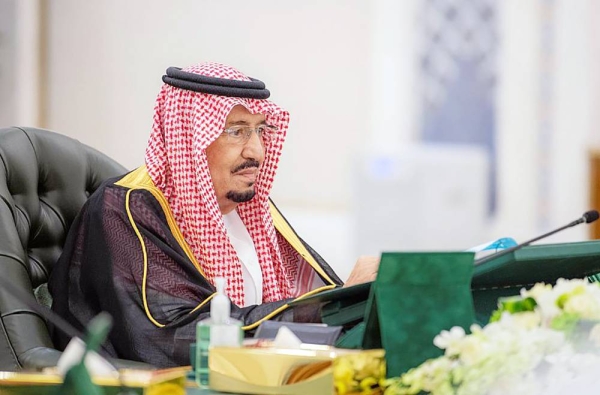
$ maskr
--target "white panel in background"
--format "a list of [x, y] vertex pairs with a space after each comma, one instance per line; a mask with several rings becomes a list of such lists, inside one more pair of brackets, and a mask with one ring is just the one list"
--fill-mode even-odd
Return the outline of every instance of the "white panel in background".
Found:
[[354, 185], [355, 250], [357, 254], [378, 254], [383, 251], [418, 250], [463, 250], [486, 241], [489, 161], [485, 150], [476, 146], [468, 146], [452, 144], [417, 144], [405, 146], [392, 155], [378, 154], [366, 155], [358, 168]]
[[15, 97], [16, 95], [16, 89], [15, 56], [17, 51], [15, 26], [16, 6], [16, 0], [0, 0], [0, 99], [0, 127], [9, 126], [14, 123], [13, 115], [16, 109]]

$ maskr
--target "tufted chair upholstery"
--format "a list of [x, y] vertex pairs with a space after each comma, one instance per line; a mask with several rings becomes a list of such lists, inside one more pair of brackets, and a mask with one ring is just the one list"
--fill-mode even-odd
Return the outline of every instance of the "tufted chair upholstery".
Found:
[[[0, 276], [21, 288], [36, 294], [37, 300], [49, 298], [45, 285], [54, 264], [60, 255], [69, 227], [87, 198], [106, 179], [126, 172], [123, 167], [103, 154], [71, 138], [48, 131], [38, 129], [13, 127], [0, 130]], [[14, 296], [0, 288], [0, 371], [36, 368], [55, 365], [60, 353], [54, 349], [44, 319]]]

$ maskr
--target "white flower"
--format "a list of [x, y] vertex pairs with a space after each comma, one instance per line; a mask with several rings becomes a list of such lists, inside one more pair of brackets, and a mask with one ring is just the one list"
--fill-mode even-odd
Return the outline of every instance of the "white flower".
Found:
[[520, 292], [521, 296], [524, 298], [530, 297], [537, 300], [539, 297], [552, 291], [552, 287], [550, 284], [540, 283], [536, 283], [531, 289], [527, 290], [523, 288]]
[[593, 326], [593, 327], [590, 331], [589, 336], [588, 334], [588, 339], [592, 344], [595, 347], [600, 347], [600, 324], [597, 324]]
[[452, 328], [451, 327], [450, 331], [442, 330], [441, 333], [434, 338], [433, 342], [435, 346], [441, 349], [446, 349], [453, 346], [454, 344], [465, 336], [465, 330], [461, 327], [456, 326]]
[[[585, 280], [569, 280], [559, 279], [554, 287], [541, 283], [528, 290], [521, 290], [521, 297], [534, 299], [536, 303], [535, 311], [512, 313], [504, 311], [498, 320], [483, 327], [472, 325], [468, 336], [460, 326], [444, 331], [434, 338], [433, 343], [445, 352], [443, 356], [426, 362], [405, 374], [386, 390], [386, 395], [427, 393], [433, 395], [498, 395], [506, 393], [513, 395], [550, 395], [581, 391], [591, 393], [600, 386], [600, 356], [589, 354], [576, 354], [565, 333], [550, 326], [554, 318], [564, 319], [567, 324], [554, 327], [568, 327], [572, 319], [600, 320], [600, 286], [589, 283]], [[588, 337], [591, 343], [600, 348], [600, 322], [590, 330]], [[544, 369], [537, 369], [543, 363]]]
[[486, 395], [503, 395], [507, 394], [514, 395], [525, 395], [540, 394], [540, 384], [533, 374], [529, 373], [504, 377], [503, 377], [496, 381], [491, 389]]
[[568, 280], [562, 279], [558, 279], [554, 287], [548, 284], [538, 283], [528, 290], [522, 289], [520, 293], [522, 298], [533, 298], [537, 304], [536, 310], [540, 315], [542, 325], [549, 326], [552, 320], [563, 312], [574, 314], [582, 318], [591, 319], [600, 319], [600, 287], [594, 283], [590, 283], [585, 279], [574, 279]]
[[513, 314], [513, 319], [516, 325], [524, 329], [532, 329], [537, 327], [541, 325], [542, 319], [541, 314], [539, 310], [528, 312], [524, 312], [517, 314]]
[[572, 293], [575, 289], [580, 288], [587, 288], [587, 286], [591, 284], [585, 279], [573, 279], [567, 280], [563, 278], [559, 278], [556, 282], [556, 284], [553, 288], [553, 292], [560, 295], [568, 293]]
[[564, 312], [573, 313], [584, 319], [600, 319], [600, 301], [593, 294], [587, 293], [578, 293], [569, 297], [564, 304]]
[[600, 370], [600, 357], [592, 354], [575, 354], [572, 350], [549, 355], [546, 359], [551, 367], [541, 381], [544, 385], [540, 393], [546, 395], [557, 395], [567, 393], [587, 394], [596, 393], [597, 389], [600, 384], [600, 377], [598, 373]]
[[485, 342], [487, 339], [477, 336], [466, 336], [460, 343], [457, 348], [459, 359], [466, 365], [474, 365], [479, 362], [484, 358], [488, 357], [486, 348], [488, 348]]
[[557, 294], [553, 292], [549, 292], [538, 295], [535, 299], [537, 304], [536, 310], [540, 313], [544, 324], [548, 325], [550, 321], [561, 312], [560, 308], [558, 307], [557, 300]]
[[472, 324], [470, 327], [470, 330], [472, 334], [478, 333], [482, 331], [482, 327], [480, 325], [476, 324]]

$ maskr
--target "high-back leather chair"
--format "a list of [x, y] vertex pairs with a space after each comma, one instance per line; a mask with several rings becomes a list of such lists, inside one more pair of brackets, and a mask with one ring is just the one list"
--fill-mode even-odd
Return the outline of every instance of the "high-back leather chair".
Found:
[[[40, 299], [49, 297], [45, 287], [54, 264], [59, 257], [70, 226], [87, 198], [108, 178], [126, 173], [126, 169], [102, 153], [71, 138], [48, 131], [38, 129], [13, 127], [0, 130], [0, 276]], [[0, 371], [12, 371], [27, 368], [38, 368], [55, 365], [60, 354], [53, 346], [44, 318], [30, 308], [21, 299], [0, 286]]]

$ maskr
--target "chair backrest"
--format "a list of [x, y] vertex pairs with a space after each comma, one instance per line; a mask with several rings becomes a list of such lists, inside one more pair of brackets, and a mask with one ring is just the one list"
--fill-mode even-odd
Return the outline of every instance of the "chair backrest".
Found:
[[[59, 257], [70, 226], [87, 198], [108, 178], [126, 173], [126, 169], [102, 153], [71, 138], [48, 131], [38, 129], [13, 127], [0, 130], [0, 276], [29, 293], [43, 295], [43, 290], [54, 265]], [[17, 370], [27, 367], [39, 367], [45, 364], [38, 359], [46, 354], [49, 359], [48, 365], [55, 363], [57, 352], [53, 348], [45, 320], [13, 294], [0, 287], [0, 371]]]

